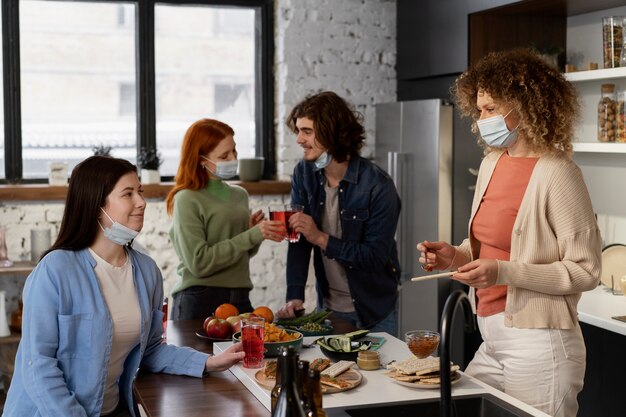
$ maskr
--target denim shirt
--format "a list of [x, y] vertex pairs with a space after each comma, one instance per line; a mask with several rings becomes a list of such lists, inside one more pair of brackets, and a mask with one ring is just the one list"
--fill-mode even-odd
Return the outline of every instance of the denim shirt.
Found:
[[[25, 417], [30, 416], [100, 416], [103, 400], [105, 383], [112, 345], [113, 324], [94, 269], [97, 264], [86, 248], [79, 251], [55, 250], [44, 257], [27, 279], [24, 289], [24, 305], [22, 335], [16, 358], [14, 375], [7, 396], [3, 416]], [[163, 293], [161, 273], [152, 258], [128, 248], [141, 312], [140, 342], [129, 354], [124, 364], [124, 370], [119, 380], [120, 398], [124, 398], [133, 416], [138, 415], [132, 393], [132, 384], [139, 367], [149, 371], [202, 377], [208, 355], [189, 348], [182, 348], [162, 343], [162, 307]]]
[[[367, 328], [373, 327], [393, 311], [397, 302], [400, 271], [396, 243], [394, 238], [400, 211], [401, 203], [392, 179], [381, 169], [367, 159], [358, 156], [352, 158], [344, 176], [339, 185], [339, 202], [342, 239], [330, 236], [326, 250], [322, 250], [302, 237], [299, 242], [289, 244], [287, 260], [287, 300], [304, 298], [311, 249], [314, 251], [314, 265], [319, 306], [329, 290], [322, 259], [322, 255], [338, 261], [346, 271], [350, 292], [359, 321]], [[303, 211], [311, 216], [320, 230], [326, 195], [324, 188], [326, 180], [322, 171], [315, 171], [313, 163], [300, 161], [295, 168], [292, 180], [291, 203], [305, 206]]]

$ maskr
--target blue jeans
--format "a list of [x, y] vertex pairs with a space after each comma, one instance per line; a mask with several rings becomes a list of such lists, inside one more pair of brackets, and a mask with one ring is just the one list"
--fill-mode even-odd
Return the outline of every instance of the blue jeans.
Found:
[[[397, 328], [398, 312], [397, 307], [386, 317], [380, 322], [368, 330], [372, 332], [385, 332], [397, 338]], [[356, 327], [360, 329], [364, 328], [361, 323], [358, 319], [356, 312], [341, 312], [333, 311], [333, 315], [346, 321], [350, 323]]]

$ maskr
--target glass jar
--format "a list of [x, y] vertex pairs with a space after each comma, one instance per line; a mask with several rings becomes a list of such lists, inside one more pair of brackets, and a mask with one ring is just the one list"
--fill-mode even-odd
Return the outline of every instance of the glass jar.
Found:
[[601, 97], [598, 106], [598, 120], [597, 124], [598, 130], [598, 141], [603, 142], [615, 142], [616, 136], [616, 114], [617, 106], [615, 88], [615, 84], [603, 84], [601, 87]]
[[623, 45], [624, 21], [624, 17], [620, 16], [615, 16], [611, 17], [606, 17], [602, 18], [603, 32], [603, 48], [604, 68], [612, 68], [620, 66]]
[[616, 136], [615, 138], [616, 142], [626, 143], [626, 91], [621, 90], [617, 92], [616, 115]]

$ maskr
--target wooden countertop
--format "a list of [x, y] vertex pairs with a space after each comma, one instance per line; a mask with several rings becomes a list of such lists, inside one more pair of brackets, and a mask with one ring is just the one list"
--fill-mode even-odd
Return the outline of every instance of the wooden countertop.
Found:
[[[270, 416], [270, 412], [248, 390], [230, 371], [211, 373], [210, 377], [202, 378], [140, 372], [135, 381], [135, 397], [150, 417], [200, 417], [247, 416], [251, 417], [264, 416]], [[168, 343], [180, 346], [188, 346], [207, 353], [213, 353], [213, 344], [196, 336], [195, 330], [201, 328], [202, 320], [183, 320], [181, 321], [168, 321], [167, 336]], [[343, 333], [355, 330], [349, 323], [330, 317], [337, 333]]]

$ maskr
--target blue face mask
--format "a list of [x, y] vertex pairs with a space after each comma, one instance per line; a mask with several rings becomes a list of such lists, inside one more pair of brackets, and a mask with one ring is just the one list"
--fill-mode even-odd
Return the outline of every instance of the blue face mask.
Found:
[[119, 245], [125, 245], [132, 241], [139, 233], [139, 232], [129, 228], [115, 221], [114, 222], [102, 207], [101, 210], [113, 224], [109, 227], [105, 228], [98, 222], [106, 237], [113, 242]]
[[504, 116], [500, 115], [476, 121], [482, 138], [488, 146], [496, 148], [505, 148], [513, 144], [517, 138], [518, 131], [516, 127], [513, 131], [509, 131], [505, 121], [505, 119], [511, 112], [512, 110]]
[[237, 175], [238, 163], [237, 159], [230, 161], [221, 161], [215, 162], [203, 156], [200, 156], [204, 159], [215, 164], [216, 168], [215, 172], [211, 171], [208, 167], [204, 167], [214, 175], [221, 179], [227, 180], [232, 178]]
[[316, 170], [320, 170], [328, 166], [332, 161], [332, 156], [330, 155], [325, 151], [315, 160], [317, 161], [314, 162]]

